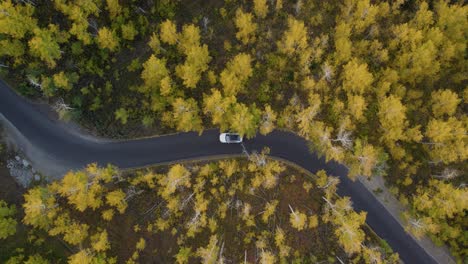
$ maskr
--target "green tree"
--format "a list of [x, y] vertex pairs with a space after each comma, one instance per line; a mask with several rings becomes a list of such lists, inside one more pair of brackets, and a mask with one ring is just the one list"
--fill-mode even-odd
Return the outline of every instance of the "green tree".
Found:
[[130, 22], [121, 26], [122, 36], [123, 39], [131, 41], [134, 40], [135, 36], [138, 35], [138, 32], [135, 27], [133, 23], [130, 20]]
[[128, 113], [126, 109], [124, 108], [119, 108], [119, 109], [115, 111], [115, 116], [116, 120], [120, 120], [120, 121], [124, 126], [127, 123], [128, 119]]
[[14, 205], [8, 206], [8, 205], [5, 201], [1, 200], [0, 201], [0, 239], [4, 239], [16, 233], [16, 230], [17, 222], [15, 218], [16, 212], [16, 208]]

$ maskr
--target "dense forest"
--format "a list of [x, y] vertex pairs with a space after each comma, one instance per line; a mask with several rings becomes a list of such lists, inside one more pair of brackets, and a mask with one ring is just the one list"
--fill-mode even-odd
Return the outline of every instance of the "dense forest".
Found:
[[90, 0], [19, 1], [3, 0], [0, 5], [0, 68], [2, 76], [24, 95], [47, 100], [63, 118], [71, 118], [107, 137], [132, 137], [159, 134], [176, 131], [200, 131], [213, 127], [237, 132], [252, 138], [258, 133], [266, 134], [275, 129], [291, 130], [310, 141], [311, 149], [328, 159], [338, 161], [349, 167], [349, 177], [383, 175], [401, 201], [411, 210], [405, 215], [408, 230], [418, 236], [427, 234], [439, 244], [446, 243], [459, 261], [468, 257], [467, 190], [468, 119], [466, 115], [468, 97], [467, 66], [468, 7], [461, 1], [442, 1], [402, 0], [392, 1], [348, 0], [335, 1], [277, 0], [174, 1]]
[[[100, 168], [93, 164], [81, 171], [71, 171], [60, 181], [31, 188], [25, 195], [23, 221], [31, 231], [29, 245], [21, 250], [15, 248], [16, 209], [0, 200], [0, 239], [4, 239], [0, 259], [4, 263], [62, 263], [68, 259], [68, 263], [251, 263], [314, 263], [323, 261], [333, 263], [339, 260], [354, 263], [398, 263], [398, 256], [365, 225], [366, 213], [353, 211], [349, 197], [338, 197], [335, 192], [339, 180], [320, 171], [315, 175], [305, 174], [277, 161], [267, 159], [266, 153], [253, 154], [250, 159], [235, 159], [164, 166], [123, 173], [113, 166]], [[44, 249], [46, 241], [54, 238], [66, 245], [63, 256]]]

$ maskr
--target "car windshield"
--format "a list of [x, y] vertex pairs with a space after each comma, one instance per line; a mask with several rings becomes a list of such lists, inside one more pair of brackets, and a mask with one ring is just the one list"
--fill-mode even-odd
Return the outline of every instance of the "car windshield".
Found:
[[231, 134], [232, 135], [227, 135], [228, 142], [229, 141], [238, 141], [239, 139], [239, 135], [235, 135]]

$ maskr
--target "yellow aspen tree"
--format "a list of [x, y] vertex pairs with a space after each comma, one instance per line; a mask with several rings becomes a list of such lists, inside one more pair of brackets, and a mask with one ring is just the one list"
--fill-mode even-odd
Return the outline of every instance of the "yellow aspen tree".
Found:
[[164, 199], [168, 199], [179, 187], [187, 187], [187, 188], [191, 186], [190, 179], [191, 173], [183, 165], [177, 164], [170, 168], [168, 173], [163, 175], [158, 179], [158, 183], [162, 188], [158, 188], [158, 192]]
[[277, 118], [277, 115], [274, 110], [272, 110], [270, 106], [266, 105], [260, 122], [260, 126], [259, 130], [261, 134], [265, 135], [273, 131], [275, 127], [275, 122]]
[[230, 96], [224, 97], [218, 89], [211, 89], [211, 95], [204, 95], [203, 104], [203, 114], [209, 114], [211, 118], [213, 125], [219, 126], [221, 131], [225, 131], [229, 126], [229, 122], [227, 118], [228, 114], [233, 106], [236, 102], [236, 98], [234, 96]]
[[54, 68], [56, 65], [56, 61], [61, 58], [61, 54], [60, 47], [52, 33], [52, 32], [47, 29], [43, 29], [36, 28], [34, 31], [34, 35], [32, 39], [28, 43], [30, 49], [30, 53], [34, 56], [39, 58], [47, 64], [49, 68]]
[[364, 119], [364, 112], [367, 108], [367, 102], [366, 102], [364, 97], [360, 95], [352, 95], [348, 94], [347, 107], [350, 114], [355, 120], [359, 121], [363, 121]]
[[381, 9], [376, 5], [371, 4], [369, 0], [353, 0], [351, 1], [345, 1], [343, 5], [341, 5], [341, 12], [340, 17], [336, 20], [347, 21], [352, 25], [353, 29], [357, 34], [361, 33], [365, 30], [370, 26], [375, 24], [375, 20], [378, 14], [382, 17], [386, 15], [384, 7]]
[[241, 9], [237, 9], [236, 14], [236, 16], [234, 20], [235, 25], [237, 29], [236, 38], [241, 41], [244, 45], [255, 42], [255, 33], [257, 29], [257, 24], [253, 21], [253, 17], [251, 13], [244, 13]]
[[370, 87], [373, 81], [373, 76], [368, 70], [367, 63], [360, 64], [355, 58], [349, 62], [343, 67], [343, 88], [346, 92], [356, 94], [362, 94], [366, 92]]
[[102, 231], [97, 233], [91, 236], [91, 245], [94, 251], [95, 250], [96, 252], [100, 252], [107, 251], [109, 248], [110, 250], [110, 244], [108, 239], [108, 235], [106, 230], [104, 230]]
[[204, 45], [200, 46], [197, 45], [186, 48], [186, 60], [184, 64], [176, 66], [176, 74], [182, 79], [185, 86], [189, 88], [195, 88], [197, 84], [201, 78], [201, 74], [208, 69], [208, 64], [211, 60], [211, 57], [209, 55], [208, 46]]
[[82, 224], [72, 219], [68, 213], [61, 213], [54, 221], [54, 226], [48, 231], [49, 235], [55, 236], [59, 235], [63, 235], [63, 240], [72, 245], [78, 245], [82, 243], [86, 238], [87, 240], [88, 234], [89, 226], [85, 224]]
[[146, 88], [150, 91], [155, 88], [159, 88], [161, 81], [165, 78], [169, 76], [169, 72], [166, 66], [166, 62], [164, 59], [160, 59], [153, 55], [151, 55], [149, 59], [143, 64], [143, 70], [141, 76], [144, 81]]
[[431, 93], [432, 107], [432, 112], [435, 118], [445, 115], [452, 116], [456, 112], [458, 104], [462, 101], [461, 100], [456, 93], [450, 90], [438, 90]]
[[312, 127], [316, 126], [314, 119], [319, 112], [320, 110], [320, 101], [316, 101], [318, 102], [314, 104], [312, 104], [306, 108], [303, 109], [295, 115], [295, 118], [299, 129], [299, 133], [300, 135], [310, 139]]
[[273, 216], [276, 210], [277, 206], [279, 202], [278, 200], [273, 200], [271, 201], [266, 203], [264, 210], [262, 213], [262, 218], [261, 218], [264, 223], [268, 223], [269, 220], [271, 216]]
[[454, 252], [457, 252], [457, 258], [463, 258], [463, 249], [466, 239], [463, 232], [465, 223], [464, 220], [465, 213], [468, 208], [468, 188], [462, 185], [456, 186], [447, 181], [431, 179], [427, 186], [419, 186], [413, 198], [411, 213], [406, 213], [405, 217], [407, 221], [406, 229], [417, 237], [421, 237], [425, 234], [429, 235], [440, 242], [448, 243]]
[[268, 12], [268, 7], [267, 0], [254, 0], [254, 11], [257, 16], [257, 17], [261, 18], [265, 18]]
[[162, 49], [160, 40], [157, 34], [155, 33], [153, 33], [150, 38], [150, 42], [149, 40], [148, 45], [152, 50], [155, 55], [159, 54]]
[[134, 40], [135, 36], [138, 35], [138, 32], [133, 23], [131, 21], [121, 26], [122, 36], [123, 39], [131, 41]]
[[371, 145], [362, 143], [362, 141], [358, 139], [355, 143], [354, 149], [354, 153], [353, 153], [355, 161], [351, 162], [349, 165], [349, 171], [348, 176], [354, 179], [358, 176], [364, 176], [371, 177], [373, 173], [374, 168], [378, 165], [378, 151]]
[[341, 246], [342, 246], [346, 253], [352, 254], [361, 252], [361, 245], [365, 238], [365, 234], [361, 227], [364, 223], [366, 218], [366, 213], [364, 212], [356, 213], [353, 209], [349, 197], [338, 198], [334, 203], [325, 197], [324, 198], [327, 204], [327, 210], [323, 217], [323, 221], [332, 223], [336, 226], [335, 233]]
[[275, 9], [276, 11], [280, 11], [283, 7], [283, 0], [276, 0], [275, 3]]
[[23, 219], [24, 223], [32, 226], [38, 228], [45, 229], [49, 228], [52, 224], [54, 219], [59, 212], [58, 204], [54, 195], [49, 188], [43, 187], [36, 187], [29, 190], [24, 196], [24, 200], [23, 207], [25, 215]]
[[0, 45], [2, 48], [0, 51], [0, 56], [9, 56], [15, 58], [15, 64], [19, 64], [22, 60], [21, 58], [24, 54], [25, 52], [25, 48], [21, 41], [20, 41], [16, 39], [12, 40], [4, 39], [5, 40], [0, 40]]
[[91, 264], [93, 261], [93, 257], [92, 252], [86, 249], [84, 249], [68, 257], [68, 263], [71, 264]]
[[352, 43], [350, 39], [351, 33], [351, 26], [348, 24], [344, 22], [340, 22], [336, 25], [335, 30], [334, 38], [335, 46], [335, 58], [338, 64], [339, 63], [346, 62], [351, 56], [352, 47]]
[[105, 220], [107, 221], [111, 221], [114, 215], [114, 211], [113, 209], [110, 209], [102, 211], [101, 217]]
[[199, 108], [196, 101], [192, 98], [185, 100], [179, 97], [174, 100], [172, 104], [172, 110], [171, 114], [166, 116], [164, 119], [165, 122], [176, 127], [177, 130], [186, 132], [191, 131], [197, 131], [201, 132], [203, 130], [201, 118], [199, 114]]
[[72, 86], [71, 81], [70, 83], [69, 79], [63, 71], [60, 72], [53, 75], [53, 81], [55, 86], [59, 88], [61, 88], [68, 91], [71, 90]]
[[104, 190], [100, 183], [91, 179], [87, 173], [83, 171], [76, 171], [78, 172], [69, 171], [64, 177], [61, 181], [61, 183], [57, 188], [58, 193], [67, 199], [69, 204], [74, 205], [76, 209], [82, 212], [89, 207], [93, 209], [93, 210], [99, 208], [102, 204], [101, 195]]
[[308, 228], [313, 229], [317, 227], [318, 225], [318, 217], [317, 215], [313, 215], [309, 217], [309, 219]]
[[178, 39], [178, 47], [180, 51], [186, 54], [187, 54], [188, 49], [189, 49], [195, 46], [199, 46], [200, 44], [200, 31], [198, 27], [193, 24], [189, 24], [182, 27], [182, 31]]
[[228, 178], [229, 178], [233, 175], [239, 170], [240, 170], [239, 165], [239, 163], [234, 159], [230, 159], [228, 160], [223, 160], [218, 163], [219, 164], [219, 168], [223, 170], [223, 175]]
[[307, 29], [303, 22], [292, 18], [288, 18], [288, 29], [284, 33], [282, 38], [277, 44], [280, 52], [291, 55], [306, 50], [308, 47]]
[[290, 215], [290, 222], [291, 226], [299, 231], [303, 230], [306, 227], [307, 217], [305, 214], [298, 211], [294, 211], [290, 204], [289, 207], [291, 212]]
[[188, 264], [189, 262], [189, 260], [192, 254], [192, 249], [189, 247], [180, 247], [178, 253], [174, 256], [175, 258], [175, 262], [178, 264]]
[[396, 141], [404, 139], [404, 131], [407, 125], [406, 114], [406, 107], [401, 103], [400, 99], [392, 95], [391, 95], [380, 100], [379, 105], [379, 110], [378, 115], [382, 132], [381, 140], [388, 144], [392, 144]]
[[113, 206], [114, 207], [118, 210], [120, 214], [123, 214], [128, 206], [126, 199], [126, 195], [121, 189], [117, 189], [110, 192], [106, 194], [106, 202], [109, 206]]
[[229, 114], [228, 118], [230, 123], [231, 128], [238, 133], [243, 136], [244, 135], [250, 138], [255, 136], [258, 126], [260, 115], [260, 111], [254, 106], [248, 107], [241, 103], [236, 103]]
[[245, 82], [252, 76], [253, 72], [251, 64], [251, 55], [244, 53], [240, 53], [235, 56], [232, 60], [228, 62], [226, 68], [221, 72], [220, 77], [220, 81], [223, 86], [223, 91], [226, 96], [235, 96], [243, 90]]
[[115, 33], [106, 27], [103, 27], [99, 29], [96, 42], [101, 49], [107, 49], [112, 52], [116, 50], [119, 46], [119, 40]]
[[168, 20], [167, 20], [162, 23], [161, 24], [160, 35], [161, 41], [162, 41], [168, 44], [173, 45], [177, 43], [178, 41], [178, 35], [176, 26], [172, 21]]
[[431, 119], [427, 125], [425, 134], [429, 142], [426, 142], [430, 155], [434, 162], [438, 162], [441, 161], [447, 164], [451, 162], [463, 161], [468, 158], [467, 124], [468, 123], [455, 119], [457, 118], [451, 117], [446, 121], [435, 119]]
[[213, 236], [210, 237], [208, 245], [206, 245], [206, 247], [199, 248], [196, 253], [197, 256], [201, 258], [203, 264], [213, 264], [217, 263], [219, 250], [220, 248], [217, 237], [213, 235]]
[[95, 1], [77, 1], [59, 0], [55, 0], [54, 3], [54, 7], [68, 17], [72, 21], [72, 25], [69, 31], [72, 35], [76, 36], [77, 39], [82, 41], [86, 45], [91, 44], [92, 40], [90, 33], [88, 31], [89, 25], [88, 18], [91, 14], [98, 18], [100, 9]]
[[385, 260], [386, 259], [383, 259], [380, 250], [379, 252], [379, 248], [371, 248], [364, 246], [362, 250], [362, 253], [365, 263], [379, 264], [383, 264]]
[[119, 5], [119, 0], [106, 0], [106, 8], [108, 11], [111, 19], [115, 19], [122, 11], [122, 8], [120, 4]]
[[15, 39], [21, 39], [29, 32], [33, 31], [37, 26], [37, 20], [33, 17], [34, 10], [34, 6], [29, 4], [24, 4], [15, 3], [10, 0], [5, 0], [0, 3], [0, 10], [3, 10], [0, 14], [0, 34], [8, 35]]
[[271, 252], [263, 250], [262, 250], [260, 254], [260, 259], [259, 263], [262, 264], [272, 264], [277, 263], [277, 259], [275, 255]]

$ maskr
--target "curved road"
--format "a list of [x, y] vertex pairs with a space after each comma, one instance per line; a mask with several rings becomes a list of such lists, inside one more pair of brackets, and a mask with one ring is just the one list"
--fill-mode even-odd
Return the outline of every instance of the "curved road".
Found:
[[[70, 132], [38, 111], [35, 107], [12, 91], [5, 82], [0, 80], [0, 113], [35, 147], [45, 152], [59, 162], [62, 162], [71, 168], [79, 168], [89, 163], [96, 162], [103, 164], [111, 163], [123, 168], [128, 168], [185, 159], [198, 158], [219, 155], [240, 154], [242, 150], [241, 146], [234, 144], [230, 145], [218, 143], [218, 131], [212, 130], [205, 131], [200, 137], [197, 133], [184, 133], [159, 137], [126, 141], [119, 141], [99, 142], [84, 138]], [[245, 141], [244, 145], [249, 151], [260, 150], [264, 147], [270, 147], [270, 155], [291, 161], [313, 173], [324, 168], [330, 175], [339, 176], [341, 182], [338, 187], [338, 194], [344, 196], [350, 196], [357, 211], [363, 210], [367, 212], [367, 223], [381, 238], [385, 239], [405, 263], [436, 263], [404, 230], [399, 224], [361, 183], [351, 181], [347, 176], [347, 171], [345, 167], [334, 162], [327, 163], [309, 151], [305, 140], [291, 133], [275, 131], [266, 136], [258, 136], [253, 139]]]

